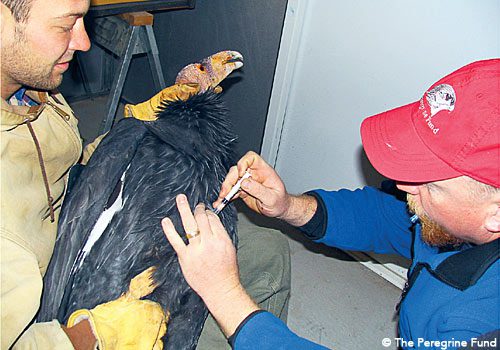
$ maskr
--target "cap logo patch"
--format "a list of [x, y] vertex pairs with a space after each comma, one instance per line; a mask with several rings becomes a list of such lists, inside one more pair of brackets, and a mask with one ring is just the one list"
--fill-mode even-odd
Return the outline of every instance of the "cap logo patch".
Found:
[[[455, 106], [456, 98], [454, 90], [451, 85], [445, 84], [441, 84], [436, 86], [432, 89], [426, 92], [425, 97], [420, 100], [419, 110], [423, 119], [427, 126], [432, 132], [435, 135], [437, 135], [439, 131], [439, 126], [438, 128], [432, 119], [434, 115], [443, 110], [453, 111]], [[429, 108], [426, 107], [425, 101], [427, 101]]]
[[431, 118], [437, 113], [442, 110], [453, 111], [455, 106], [456, 96], [454, 90], [451, 85], [445, 84], [440, 84], [430, 90], [426, 93], [426, 99], [430, 107]]

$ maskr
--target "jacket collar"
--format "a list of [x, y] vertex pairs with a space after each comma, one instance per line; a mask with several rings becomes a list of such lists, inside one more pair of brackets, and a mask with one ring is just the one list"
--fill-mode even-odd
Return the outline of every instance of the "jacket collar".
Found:
[[399, 301], [395, 309], [399, 312], [401, 304], [416, 281], [422, 270], [426, 269], [433, 277], [450, 286], [461, 291], [465, 291], [470, 287], [475, 285], [488, 269], [499, 259], [500, 251], [500, 238], [485, 244], [471, 247], [457, 252], [444, 259], [434, 268], [427, 262], [417, 262], [411, 269], [409, 273], [408, 280], [404, 287]]
[[466, 249], [450, 256], [440, 263], [433, 271], [433, 275], [440, 280], [445, 283], [460, 290], [464, 290], [474, 285], [479, 280], [492, 264], [498, 260], [500, 256], [500, 238], [491, 242]]
[[12, 129], [28, 121], [32, 121], [38, 118], [39, 115], [44, 108], [50, 97], [54, 98], [57, 103], [61, 103], [55, 98], [56, 91], [50, 93], [43, 91], [27, 90], [26, 93], [31, 99], [39, 104], [35, 106], [23, 106], [11, 105], [1, 98], [1, 103], [0, 123], [2, 131]]
[[481, 245], [464, 244], [456, 249], [451, 251], [441, 252], [439, 248], [432, 247], [422, 241], [421, 236], [421, 227], [418, 223], [415, 226], [415, 240], [413, 245], [414, 261], [410, 272], [408, 281], [409, 287], [414, 283], [421, 270], [425, 268], [429, 273], [442, 282], [450, 286], [462, 291], [476, 284], [476, 283], [494, 262], [498, 260], [500, 255], [500, 239]]

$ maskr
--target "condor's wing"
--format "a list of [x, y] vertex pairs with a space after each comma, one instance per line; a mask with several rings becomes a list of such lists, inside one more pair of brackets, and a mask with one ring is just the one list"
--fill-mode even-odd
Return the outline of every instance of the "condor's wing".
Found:
[[[112, 195], [117, 183], [136, 152], [137, 146], [144, 136], [146, 129], [142, 123], [132, 118], [121, 121], [113, 128], [108, 136], [103, 139], [67, 194], [63, 204], [58, 226], [58, 232], [53, 255], [44, 278], [44, 284], [40, 309], [36, 320], [42, 322], [56, 319], [63, 300], [64, 294], [83, 254], [82, 249], [87, 241], [91, 231]], [[116, 137], [109, 137], [112, 133]]]

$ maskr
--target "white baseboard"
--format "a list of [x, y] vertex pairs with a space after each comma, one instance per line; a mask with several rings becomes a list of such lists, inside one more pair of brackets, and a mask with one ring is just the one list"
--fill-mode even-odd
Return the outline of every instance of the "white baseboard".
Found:
[[390, 261], [382, 255], [372, 254], [368, 254], [363, 252], [349, 251], [345, 251], [350, 255], [360, 262], [362, 264], [383, 278], [402, 290], [407, 280], [407, 267], [410, 263], [404, 259], [398, 259], [398, 264], [393, 262], [394, 258], [392, 255]]

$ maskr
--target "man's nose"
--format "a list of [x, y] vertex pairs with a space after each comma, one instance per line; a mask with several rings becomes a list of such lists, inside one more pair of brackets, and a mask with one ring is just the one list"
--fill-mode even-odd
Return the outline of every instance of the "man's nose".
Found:
[[72, 36], [69, 48], [74, 51], [89, 51], [91, 44], [88, 35], [85, 29], [83, 18], [79, 18], [76, 22], [74, 27], [72, 31]]

